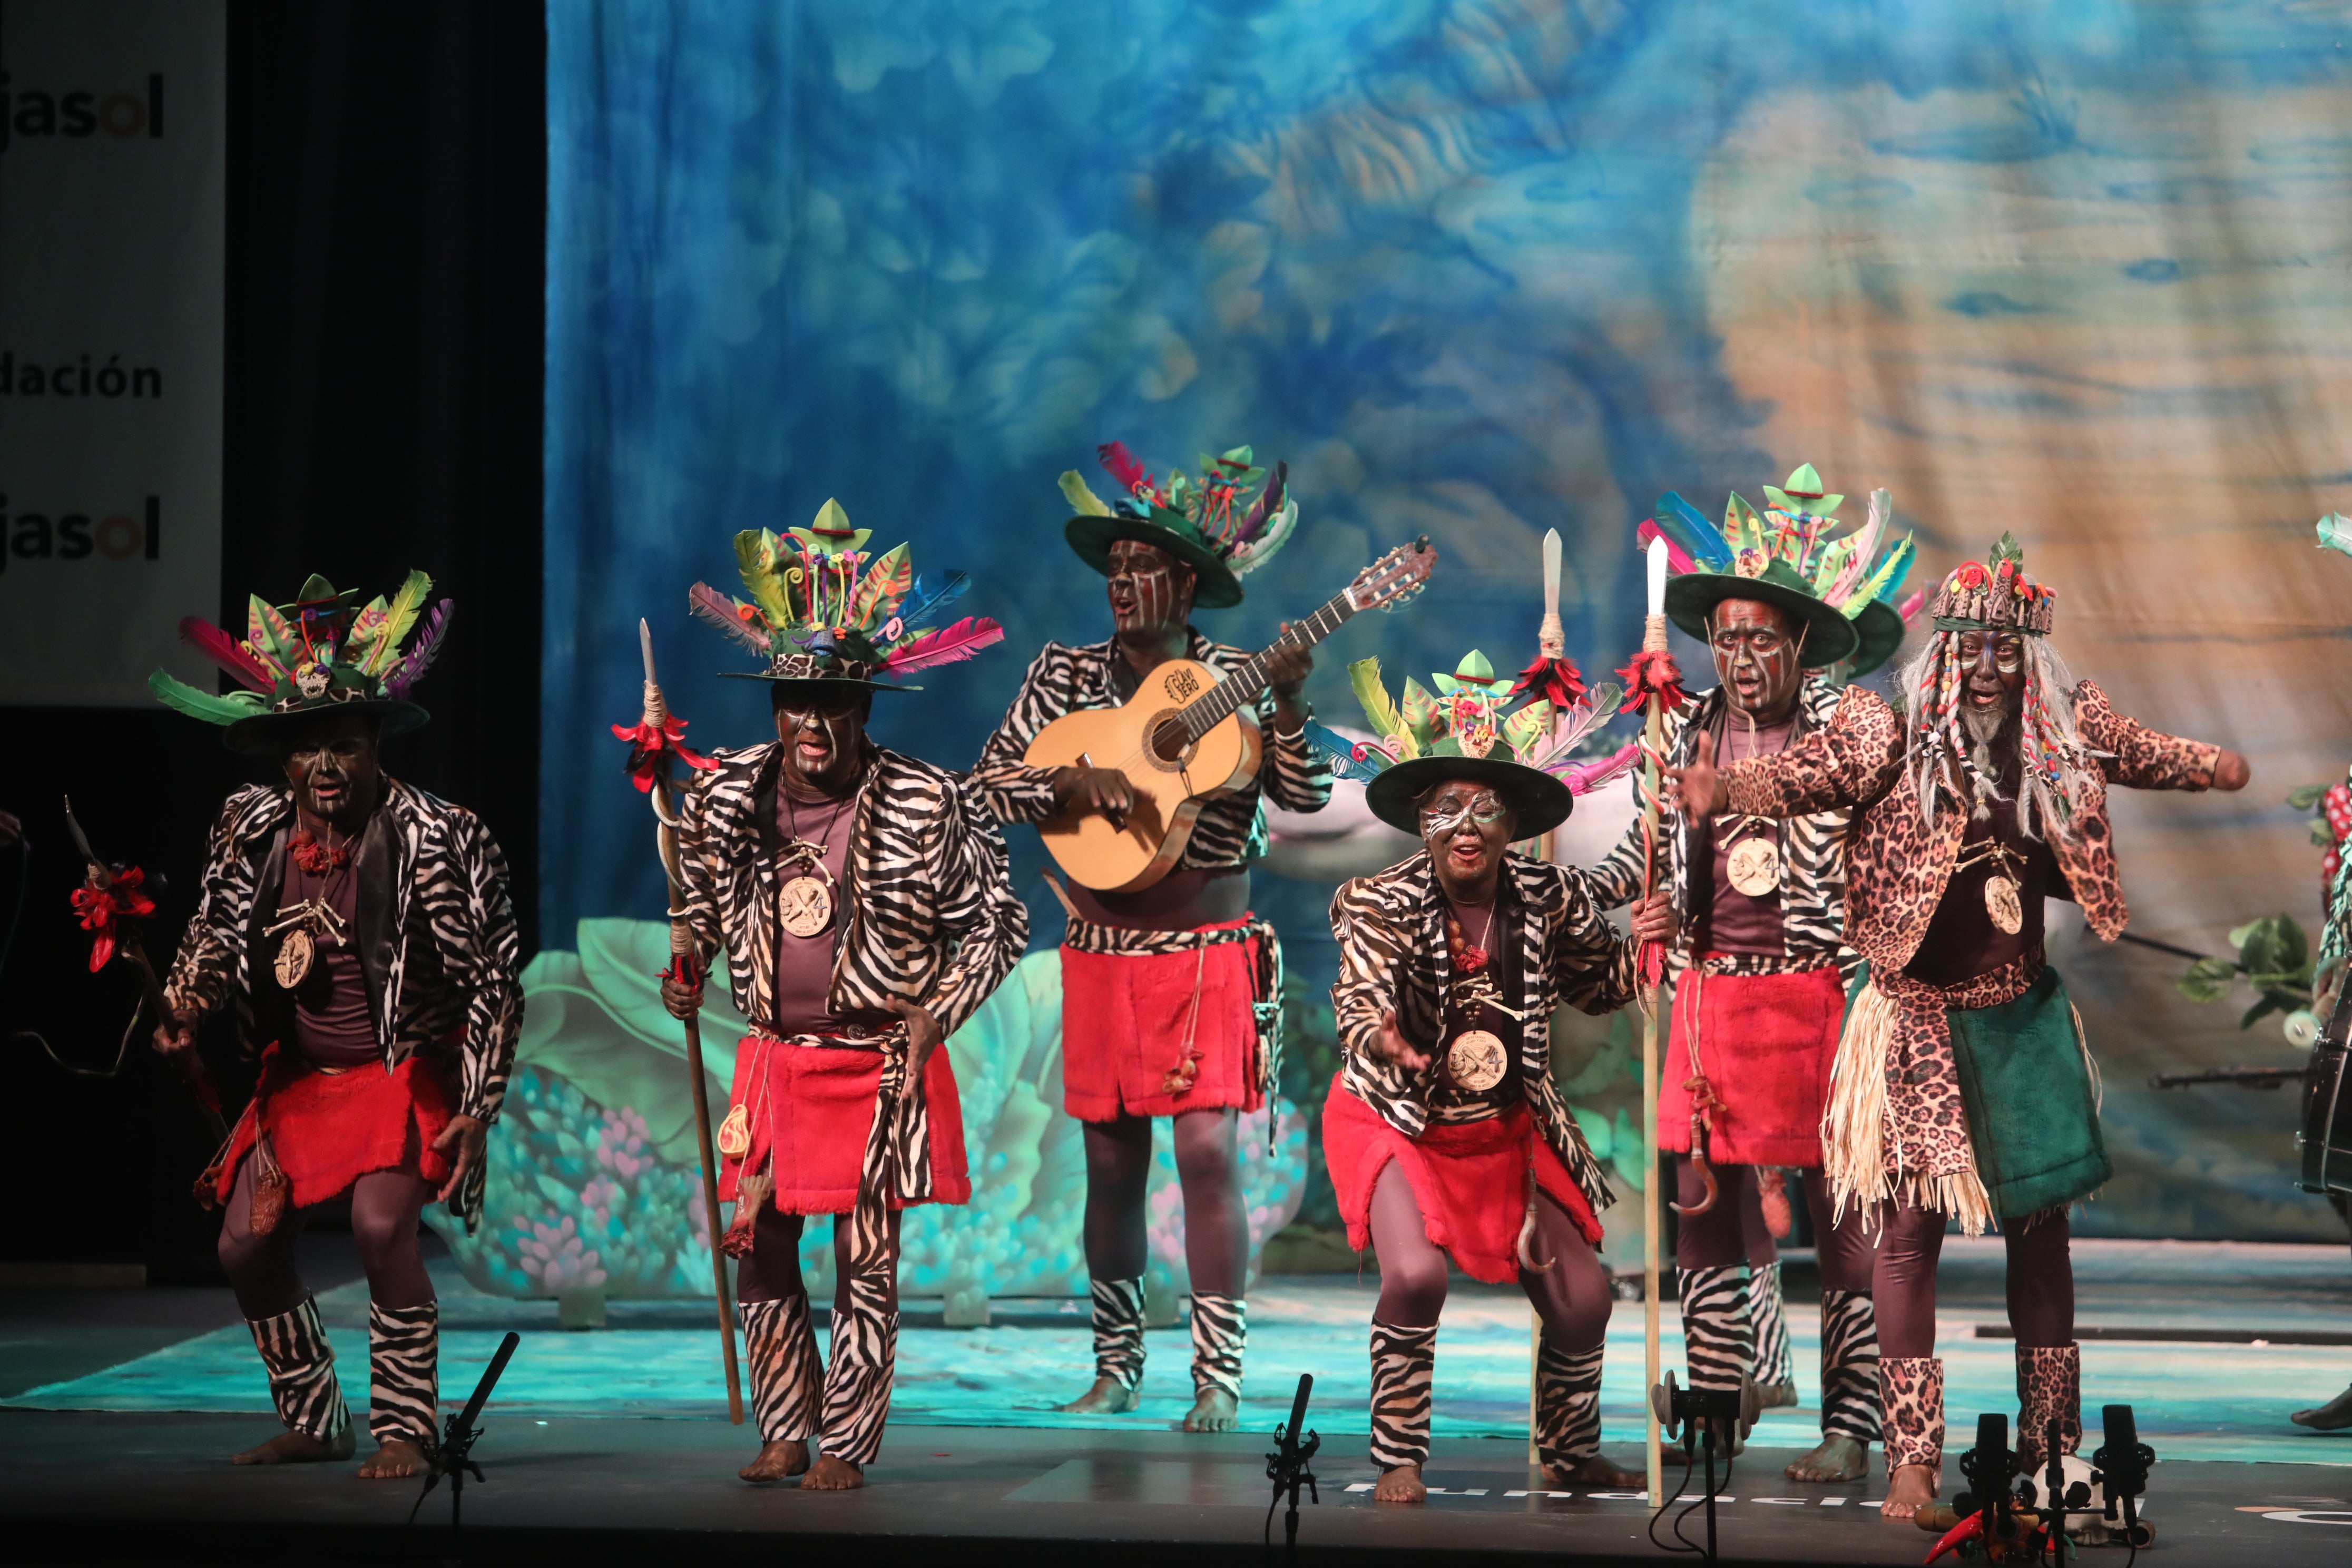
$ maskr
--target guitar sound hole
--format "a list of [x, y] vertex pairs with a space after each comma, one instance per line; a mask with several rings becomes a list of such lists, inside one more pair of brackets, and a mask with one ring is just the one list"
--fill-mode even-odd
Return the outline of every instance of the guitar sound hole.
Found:
[[1150, 749], [1156, 761], [1165, 764], [1172, 764], [1182, 760], [1191, 743], [1182, 721], [1172, 714], [1156, 719], [1150, 731]]

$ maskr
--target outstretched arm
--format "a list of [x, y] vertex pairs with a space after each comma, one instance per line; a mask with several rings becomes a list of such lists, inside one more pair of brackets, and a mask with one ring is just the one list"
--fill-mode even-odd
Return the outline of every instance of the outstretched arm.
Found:
[[2108, 782], [2139, 789], [2196, 791], [2242, 789], [2249, 780], [2250, 769], [2243, 756], [2231, 750], [2156, 731], [2116, 711], [2100, 689], [2085, 679], [2076, 687], [2074, 713], [2079, 734], [2095, 750], [2112, 754], [2100, 762]]
[[1667, 798], [1694, 816], [1712, 816], [1725, 812], [1779, 818], [1874, 804], [1899, 779], [1904, 757], [1903, 723], [1883, 699], [1861, 687], [1848, 688], [1830, 725], [1777, 754], [1746, 759], [1717, 769], [1711, 737], [1699, 736], [1689, 766], [1666, 768]]

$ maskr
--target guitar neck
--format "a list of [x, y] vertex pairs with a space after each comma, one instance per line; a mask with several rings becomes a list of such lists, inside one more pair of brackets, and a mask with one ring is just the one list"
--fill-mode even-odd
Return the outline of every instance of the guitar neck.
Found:
[[1267, 685], [1266, 658], [1276, 647], [1312, 647], [1358, 612], [1347, 591], [1343, 590], [1308, 616], [1293, 623], [1268, 648], [1255, 655], [1182, 711], [1183, 721], [1190, 739], [1197, 740], [1244, 705], [1255, 700]]

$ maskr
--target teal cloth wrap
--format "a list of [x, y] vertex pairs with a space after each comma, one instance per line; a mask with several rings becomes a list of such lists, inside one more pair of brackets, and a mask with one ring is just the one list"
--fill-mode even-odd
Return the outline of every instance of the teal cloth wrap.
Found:
[[2096, 1098], [2067, 995], [2055, 968], [2047, 968], [2033, 985], [2012, 1001], [1979, 1010], [1950, 1009], [1947, 1015], [1977, 1168], [1995, 1215], [2005, 1219], [2027, 1215], [2086, 1196], [2105, 1184], [2114, 1173], [2100, 1133]]

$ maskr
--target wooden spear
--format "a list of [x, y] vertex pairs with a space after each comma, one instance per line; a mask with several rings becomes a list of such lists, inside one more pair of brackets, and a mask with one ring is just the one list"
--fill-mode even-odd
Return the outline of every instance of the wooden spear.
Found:
[[[1640, 1004], [1643, 1016], [1643, 1246], [1645, 1391], [1658, 1387], [1661, 1379], [1660, 1252], [1661, 1216], [1658, 1148], [1660, 1076], [1658, 1029], [1659, 984], [1644, 985]], [[1643, 900], [1654, 890], [1658, 870], [1659, 793], [1662, 785], [1658, 759], [1663, 745], [1664, 712], [1662, 697], [1653, 689], [1648, 698], [1645, 711], [1643, 824], [1646, 847]], [[1646, 563], [1647, 609], [1643, 647], [1645, 654], [1664, 654], [1668, 647], [1664, 604], [1668, 547], [1660, 536], [1649, 545]], [[1646, 1397], [1646, 1478], [1648, 1496], [1654, 1506], [1663, 1493], [1662, 1426], [1654, 1402]]]
[[[698, 1015], [682, 1019], [697, 1131], [697, 1151], [702, 1184], [730, 1421], [740, 1426], [745, 1418], [721, 1230], [710, 1114]], [[667, 748], [657, 761], [658, 773], [648, 797], [657, 820], [656, 841], [668, 888], [672, 973], [681, 973], [694, 959], [695, 945], [685, 906], [677, 838], [678, 822], [672, 795]], [[644, 668], [642, 723], [659, 734], [669, 717], [656, 678], [649, 624], [640, 618], [640, 640]]]
[[[1538, 632], [1538, 653], [1543, 659], [1555, 660], [1564, 657], [1564, 630], [1559, 613], [1561, 542], [1558, 529], [1549, 529], [1542, 541], [1542, 579], [1544, 611]], [[1538, 1437], [1541, 1318], [1530, 1306], [1530, 1375], [1528, 1458], [1531, 1465], [1540, 1461]], [[1561, 859], [1560, 828], [1555, 827], [1544, 837], [1545, 859], [1556, 863]], [[1556, 736], [1564, 720], [1555, 710], [1550, 723]]]

